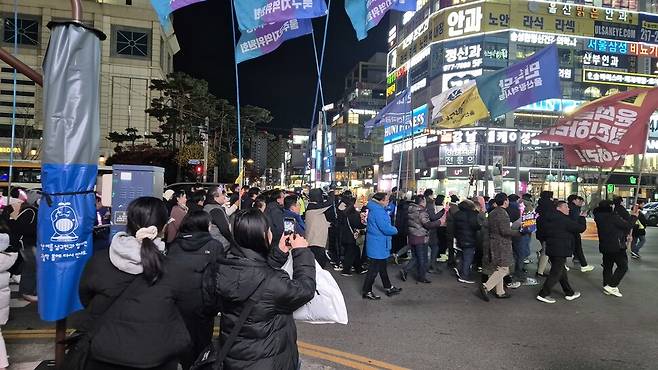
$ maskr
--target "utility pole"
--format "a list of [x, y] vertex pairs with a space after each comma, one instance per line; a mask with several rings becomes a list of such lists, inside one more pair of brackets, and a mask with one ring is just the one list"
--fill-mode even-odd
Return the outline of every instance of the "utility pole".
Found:
[[205, 117], [205, 131], [203, 134], [204, 155], [203, 168], [203, 183], [207, 182], [208, 162], [209, 130], [209, 117]]

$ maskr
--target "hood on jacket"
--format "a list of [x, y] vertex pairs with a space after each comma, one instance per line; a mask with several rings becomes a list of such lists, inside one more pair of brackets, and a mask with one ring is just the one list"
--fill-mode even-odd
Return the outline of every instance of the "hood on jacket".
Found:
[[319, 203], [323, 202], [323, 193], [321, 189], [315, 188], [317, 189], [311, 189], [309, 192], [309, 201], [312, 202]]
[[197, 232], [191, 233], [181, 234], [176, 238], [175, 242], [182, 250], [190, 252], [198, 250], [204, 246], [213, 239], [209, 232]]
[[475, 206], [473, 202], [469, 200], [465, 200], [461, 202], [458, 205], [459, 210], [464, 211], [475, 211]]
[[536, 208], [536, 212], [541, 214], [544, 213], [550, 212], [556, 210], [552, 199], [548, 198], [541, 198], [538, 200], [538, 204]]
[[384, 208], [381, 204], [374, 200], [369, 200], [367, 206], [368, 210], [372, 211], [375, 209], [379, 208], [384, 209]]
[[[134, 236], [131, 236], [125, 232], [118, 232], [113, 238], [109, 250], [109, 255], [111, 263], [117, 268], [122, 271], [133, 275], [137, 275], [143, 273], [143, 267], [141, 263], [141, 242], [137, 240]], [[165, 249], [165, 244], [159, 237], [152, 241], [162, 253]]]

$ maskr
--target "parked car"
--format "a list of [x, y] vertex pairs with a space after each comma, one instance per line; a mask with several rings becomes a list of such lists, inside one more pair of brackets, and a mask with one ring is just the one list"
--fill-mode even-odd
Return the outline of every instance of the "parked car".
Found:
[[646, 209], [646, 208], [642, 210], [647, 220], [648, 225], [653, 226], [658, 226], [658, 207], [654, 207], [652, 208]]

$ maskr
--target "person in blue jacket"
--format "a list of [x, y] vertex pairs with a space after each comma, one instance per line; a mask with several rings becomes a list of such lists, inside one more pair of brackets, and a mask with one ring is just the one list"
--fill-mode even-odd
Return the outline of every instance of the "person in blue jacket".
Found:
[[387, 296], [391, 296], [400, 293], [402, 289], [392, 285], [388, 276], [387, 269], [387, 261], [391, 252], [392, 236], [396, 235], [398, 231], [391, 223], [391, 219], [386, 210], [389, 203], [389, 194], [381, 192], [374, 195], [367, 205], [368, 213], [366, 241], [367, 247], [367, 255], [369, 259], [369, 269], [365, 279], [362, 292], [365, 299], [377, 300], [381, 298], [372, 292], [372, 287], [378, 273], [380, 276]]

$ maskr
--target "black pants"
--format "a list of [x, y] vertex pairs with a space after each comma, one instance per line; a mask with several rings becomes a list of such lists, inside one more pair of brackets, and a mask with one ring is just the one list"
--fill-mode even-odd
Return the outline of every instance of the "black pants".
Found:
[[583, 251], [582, 245], [582, 241], [580, 235], [578, 235], [575, 239], [575, 246], [574, 255], [578, 260], [579, 261], [581, 266], [584, 267], [588, 265], [586, 258]]
[[342, 247], [345, 252], [345, 255], [343, 263], [343, 272], [347, 273], [351, 272], [351, 268], [354, 268], [355, 272], [360, 273], [362, 269], [362, 265], [360, 257], [361, 250], [356, 243], [356, 241], [348, 241], [343, 243]]
[[379, 274], [381, 278], [384, 288], [388, 289], [392, 287], [387, 271], [387, 259], [374, 259], [370, 258], [369, 269], [365, 279], [363, 288], [362, 292], [365, 294], [372, 291], [372, 288], [377, 274]]
[[566, 257], [558, 257], [550, 256], [549, 259], [551, 263], [551, 269], [548, 277], [539, 293], [540, 296], [545, 297], [549, 296], [554, 285], [559, 282], [566, 296], [574, 295], [574, 291], [569, 283], [568, 278], [567, 272], [565, 266], [566, 261]]
[[201, 353], [212, 343], [212, 339], [214, 326], [214, 317], [206, 318], [202, 318], [197, 315], [191, 314], [185, 314], [183, 318], [189, 333], [192, 340], [192, 346], [186, 353], [182, 354], [180, 360], [183, 370], [189, 369], [190, 367]]
[[397, 254], [407, 243], [407, 234], [405, 233], [400, 233], [397, 235], [393, 236], [392, 241], [392, 248], [391, 253], [393, 254]]
[[309, 246], [308, 248], [312, 251], [314, 255], [316, 260], [323, 270], [329, 262], [329, 258], [327, 256], [326, 249], [322, 247], [316, 246]]
[[[628, 257], [624, 249], [614, 253], [603, 253], [603, 282], [604, 286], [617, 287], [628, 270]], [[617, 267], [613, 274], [614, 264], [616, 263]]]

